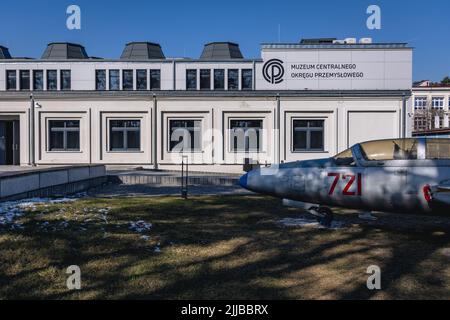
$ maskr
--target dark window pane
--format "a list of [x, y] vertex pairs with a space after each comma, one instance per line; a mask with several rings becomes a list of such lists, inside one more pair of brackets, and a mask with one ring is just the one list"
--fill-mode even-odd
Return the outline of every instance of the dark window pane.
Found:
[[322, 150], [324, 146], [323, 145], [323, 131], [313, 131], [312, 130], [310, 140], [311, 138], [310, 147], [311, 149], [316, 150]]
[[39, 91], [44, 89], [44, 75], [43, 70], [34, 70], [33, 73], [33, 90]]
[[111, 131], [110, 138], [110, 147], [111, 151], [118, 150], [122, 150], [125, 148], [124, 141], [124, 131]]
[[188, 69], [187, 71], [186, 69], [186, 89], [189, 90], [197, 90], [197, 70], [192, 69]]
[[203, 90], [211, 90], [211, 70], [207, 69], [203, 69], [201, 70], [200, 71], [200, 89]]
[[17, 88], [17, 74], [15, 70], [8, 70], [6, 71], [7, 85], [7, 90], [16, 90]]
[[225, 86], [225, 71], [222, 69], [216, 69], [218, 70], [214, 70], [214, 89], [217, 90], [224, 90]]
[[120, 90], [120, 71], [118, 70], [110, 70], [109, 73], [109, 90]]
[[239, 70], [237, 69], [229, 69], [228, 72], [228, 90], [238, 90], [239, 88]]
[[134, 88], [133, 74], [133, 70], [123, 70], [123, 90], [133, 90]]
[[57, 71], [55, 70], [47, 70], [47, 90], [52, 91], [58, 90], [57, 89]]
[[106, 70], [96, 70], [96, 90], [98, 91], [102, 91], [106, 90]]
[[307, 149], [307, 132], [305, 131], [295, 131], [294, 134], [294, 142], [293, 140], [294, 146], [294, 151], [302, 151]]
[[242, 90], [252, 90], [253, 88], [253, 70], [251, 69], [243, 69], [242, 72]]
[[136, 131], [127, 131], [127, 148], [130, 149], [140, 149], [140, 131], [138, 130], [134, 130]]
[[20, 73], [20, 90], [30, 90], [30, 71], [28, 70], [21, 70]]
[[67, 134], [67, 150], [79, 150], [80, 148], [80, 142], [79, 131], [68, 131]]
[[64, 148], [64, 132], [62, 131], [57, 132], [53, 131], [51, 131], [50, 134], [50, 151], [55, 150], [63, 150]]
[[71, 70], [61, 70], [61, 90], [71, 90]]
[[137, 70], [137, 90], [147, 90], [147, 70]]
[[151, 90], [160, 90], [161, 88], [161, 74], [160, 70], [150, 70], [150, 82]]

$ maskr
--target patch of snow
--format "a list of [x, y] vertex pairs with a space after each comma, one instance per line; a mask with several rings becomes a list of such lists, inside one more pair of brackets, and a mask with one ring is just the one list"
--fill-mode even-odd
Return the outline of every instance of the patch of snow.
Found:
[[277, 222], [280, 224], [287, 227], [301, 227], [310, 228], [331, 229], [335, 230], [343, 228], [344, 225], [343, 222], [337, 221], [333, 221], [330, 227], [329, 228], [322, 225], [316, 220], [315, 219], [297, 218], [286, 218], [279, 221]]
[[152, 228], [152, 224], [150, 223], [148, 223], [142, 220], [135, 222], [130, 222], [130, 226], [129, 229], [138, 233], [142, 233], [148, 231]]
[[34, 198], [15, 201], [11, 201], [5, 202], [0, 203], [0, 225], [6, 226], [7, 225], [16, 225], [19, 229], [24, 227], [19, 224], [15, 224], [16, 220], [24, 215], [26, 211], [36, 211], [38, 205], [43, 205], [46, 207], [50, 204], [56, 204], [72, 202], [86, 195], [86, 193], [81, 193], [71, 197], [67, 197], [58, 199], [42, 198]]

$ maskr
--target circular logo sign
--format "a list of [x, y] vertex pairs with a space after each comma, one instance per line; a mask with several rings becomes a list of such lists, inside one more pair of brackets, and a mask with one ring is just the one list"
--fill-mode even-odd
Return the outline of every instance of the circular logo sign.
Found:
[[285, 73], [284, 67], [283, 65], [283, 61], [282, 61], [278, 59], [271, 59], [264, 64], [263, 69], [263, 76], [268, 83], [277, 84], [283, 82], [284, 73]]

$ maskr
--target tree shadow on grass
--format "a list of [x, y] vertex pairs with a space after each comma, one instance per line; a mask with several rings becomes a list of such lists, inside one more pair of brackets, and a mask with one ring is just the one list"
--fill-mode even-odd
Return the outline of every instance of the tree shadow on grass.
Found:
[[[41, 263], [33, 263], [13, 273], [13, 264], [20, 264], [20, 259], [11, 255], [5, 257], [8, 267], [0, 272], [1, 294], [3, 298], [82, 299], [321, 299], [374, 299], [381, 293], [368, 290], [366, 286], [368, 265], [377, 264], [382, 268], [383, 298], [443, 298], [449, 295], [445, 288], [449, 283], [447, 266], [435, 252], [450, 245], [449, 230], [444, 229], [443, 235], [437, 237], [433, 235], [439, 226], [415, 232], [384, 226], [355, 225], [339, 230], [328, 230], [309, 228], [286, 228], [276, 224], [277, 220], [287, 217], [299, 217], [300, 211], [281, 206], [280, 202], [271, 198], [255, 196], [240, 197], [213, 197], [197, 198], [187, 201], [170, 198], [160, 199], [116, 199], [110, 214], [111, 223], [107, 227], [100, 221], [93, 222], [86, 234], [79, 233], [80, 222], [70, 221], [72, 229], [48, 234], [24, 231], [19, 239], [0, 240], [0, 253], [17, 250], [22, 254], [29, 252], [41, 259]], [[65, 269], [72, 264], [80, 265], [82, 272], [83, 289], [79, 292], [67, 291]], [[154, 226], [149, 233], [152, 239], [150, 245], [128, 230], [127, 222], [139, 219], [151, 222]], [[50, 267], [61, 272], [48, 278], [35, 276], [46, 272]], [[160, 242], [162, 251], [159, 255], [152, 250], [156, 242]], [[102, 227], [111, 235], [107, 238], [102, 238]], [[441, 275], [436, 278], [431, 270]]]

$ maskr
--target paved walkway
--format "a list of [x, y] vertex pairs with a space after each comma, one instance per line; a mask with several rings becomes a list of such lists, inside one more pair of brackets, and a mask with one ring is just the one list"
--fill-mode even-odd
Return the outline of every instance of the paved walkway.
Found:
[[[110, 184], [106, 186], [90, 190], [88, 194], [94, 197], [108, 198], [115, 197], [137, 197], [160, 196], [176, 196], [181, 195], [181, 188], [178, 186], [162, 186], [140, 185]], [[209, 195], [242, 195], [251, 194], [253, 193], [238, 186], [189, 186], [188, 192], [190, 196]]]

